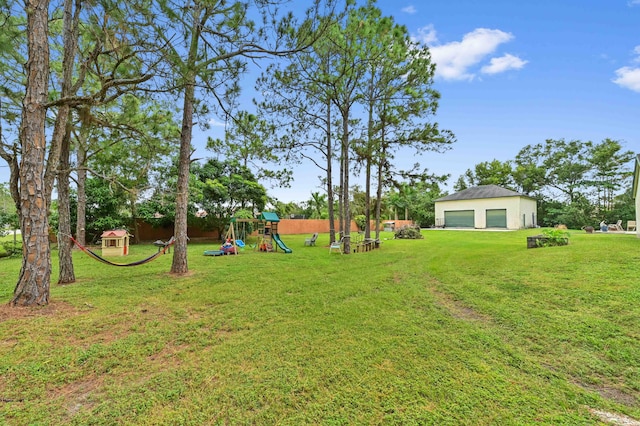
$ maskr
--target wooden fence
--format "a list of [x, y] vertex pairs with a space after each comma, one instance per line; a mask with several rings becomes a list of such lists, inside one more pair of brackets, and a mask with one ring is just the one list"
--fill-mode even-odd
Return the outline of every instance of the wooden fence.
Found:
[[[278, 225], [278, 232], [283, 235], [302, 234], [325, 233], [329, 233], [329, 221], [325, 219], [281, 219]], [[137, 240], [142, 241], [168, 240], [173, 234], [174, 230], [172, 226], [168, 227], [154, 227], [150, 224], [139, 219], [137, 227]], [[218, 231], [204, 231], [196, 227], [188, 227], [188, 235], [191, 240], [208, 240], [219, 241], [221, 238]], [[405, 225], [414, 224], [409, 220], [381, 221], [381, 231], [385, 223], [393, 222], [396, 229]], [[356, 223], [352, 220], [350, 231], [355, 232], [359, 231]], [[371, 229], [374, 230], [375, 222], [372, 222]], [[336, 227], [339, 222], [336, 221]]]

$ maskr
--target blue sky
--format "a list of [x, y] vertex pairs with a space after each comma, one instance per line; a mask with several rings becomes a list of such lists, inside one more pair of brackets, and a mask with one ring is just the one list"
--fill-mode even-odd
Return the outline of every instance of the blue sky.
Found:
[[[405, 25], [412, 36], [428, 45], [437, 64], [435, 87], [442, 95], [436, 119], [441, 128], [453, 130], [458, 142], [444, 154], [430, 153], [419, 159], [421, 165], [438, 174], [450, 173], [449, 190], [459, 175], [483, 161], [513, 159], [522, 147], [543, 142], [548, 138], [599, 142], [606, 138], [619, 140], [625, 149], [640, 153], [640, 9], [640, 0], [549, 0], [527, 1], [501, 0], [482, 1], [472, 0], [425, 1], [379, 0], [378, 5], [385, 15], [393, 16], [396, 22]], [[282, 201], [305, 201], [312, 191], [318, 191], [315, 171], [309, 163], [295, 169], [295, 181], [292, 188], [271, 188], [268, 192]], [[398, 159], [412, 165], [415, 159], [410, 151]]]
[[[405, 26], [414, 38], [427, 44], [437, 65], [435, 87], [442, 95], [436, 119], [442, 129], [453, 130], [458, 142], [444, 154], [430, 153], [416, 159], [410, 151], [397, 156], [398, 161], [408, 165], [418, 161], [433, 173], [450, 175], [448, 191], [461, 173], [483, 161], [513, 159], [522, 147], [543, 142], [548, 138], [599, 142], [605, 138], [619, 140], [626, 149], [640, 153], [640, 12], [640, 0], [549, 0], [527, 1], [505, 0], [433, 0], [429, 1], [379, 0], [378, 5], [383, 12]], [[308, 162], [294, 168], [294, 181], [291, 188], [267, 188], [270, 194], [285, 202], [309, 200], [311, 191], [319, 191], [317, 176], [322, 174]], [[194, 157], [202, 158], [214, 155], [203, 149], [207, 136], [223, 137], [223, 129], [219, 119], [213, 119], [209, 131], [195, 133], [193, 143], [198, 149]], [[2, 161], [0, 182], [8, 182], [8, 169]], [[255, 76], [248, 76], [241, 86], [251, 89]], [[306, 2], [295, 0], [295, 6], [303, 6]]]

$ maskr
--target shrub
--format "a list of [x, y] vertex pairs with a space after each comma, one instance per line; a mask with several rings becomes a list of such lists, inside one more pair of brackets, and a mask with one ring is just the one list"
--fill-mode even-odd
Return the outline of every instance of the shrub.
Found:
[[399, 239], [422, 239], [424, 238], [420, 231], [420, 227], [417, 225], [406, 225], [402, 227], [395, 231], [394, 238]]
[[564, 245], [568, 245], [569, 233], [565, 230], [556, 228], [554, 229], [547, 229], [543, 230], [541, 234], [535, 237], [536, 239], [536, 246], [539, 247], [560, 246]]
[[15, 244], [11, 241], [0, 242], [0, 258], [4, 257], [19, 256], [22, 254], [22, 245], [20, 241]]
[[366, 216], [364, 215], [358, 215], [354, 217], [354, 220], [359, 229], [359, 230], [364, 231], [366, 226]]

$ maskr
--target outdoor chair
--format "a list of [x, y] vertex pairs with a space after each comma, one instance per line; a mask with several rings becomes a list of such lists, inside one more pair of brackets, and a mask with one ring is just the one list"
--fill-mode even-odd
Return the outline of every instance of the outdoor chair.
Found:
[[610, 225], [609, 224], [608, 230], [611, 231], [623, 231], [622, 224], [622, 220], [618, 220], [616, 224]]
[[310, 238], [306, 238], [304, 244], [306, 246], [315, 246], [315, 243], [318, 237], [318, 233], [314, 233], [312, 237]]
[[636, 221], [628, 221], [627, 224], [627, 232], [636, 231], [637, 231], [636, 225]]
[[336, 241], [330, 244], [329, 250], [330, 254], [334, 249], [338, 251], [341, 255], [343, 253], [342, 250], [342, 244], [343, 240], [342, 238], [338, 241]]

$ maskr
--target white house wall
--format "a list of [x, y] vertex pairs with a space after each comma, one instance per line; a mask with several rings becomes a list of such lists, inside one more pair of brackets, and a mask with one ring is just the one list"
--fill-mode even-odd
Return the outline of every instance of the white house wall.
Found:
[[[536, 227], [538, 219], [537, 212], [537, 204], [536, 200], [524, 197], [519, 197], [520, 205], [519, 218], [521, 218], [519, 223], [521, 223], [517, 228], [529, 228]], [[522, 219], [524, 216], [524, 223], [522, 223]]]
[[[635, 205], [636, 215], [636, 235], [639, 239], [640, 237], [640, 185], [638, 181], [636, 183]], [[635, 179], [636, 179], [640, 180], [640, 169], [635, 177]]]
[[636, 228], [636, 236], [640, 239], [640, 153], [636, 157], [634, 170], [633, 183], [632, 189], [635, 201], [635, 218], [637, 227]]
[[[517, 229], [533, 227], [537, 224], [533, 222], [533, 218], [537, 219], [537, 205], [535, 200], [524, 197], [504, 197], [500, 198], [493, 198], [464, 200], [440, 201], [435, 203], [435, 215], [436, 219], [443, 219], [445, 211], [474, 210], [474, 222], [475, 228], [481, 229], [486, 228], [486, 210], [501, 209], [506, 209], [507, 223], [507, 229]], [[525, 219], [525, 223], [523, 223], [523, 214]]]

